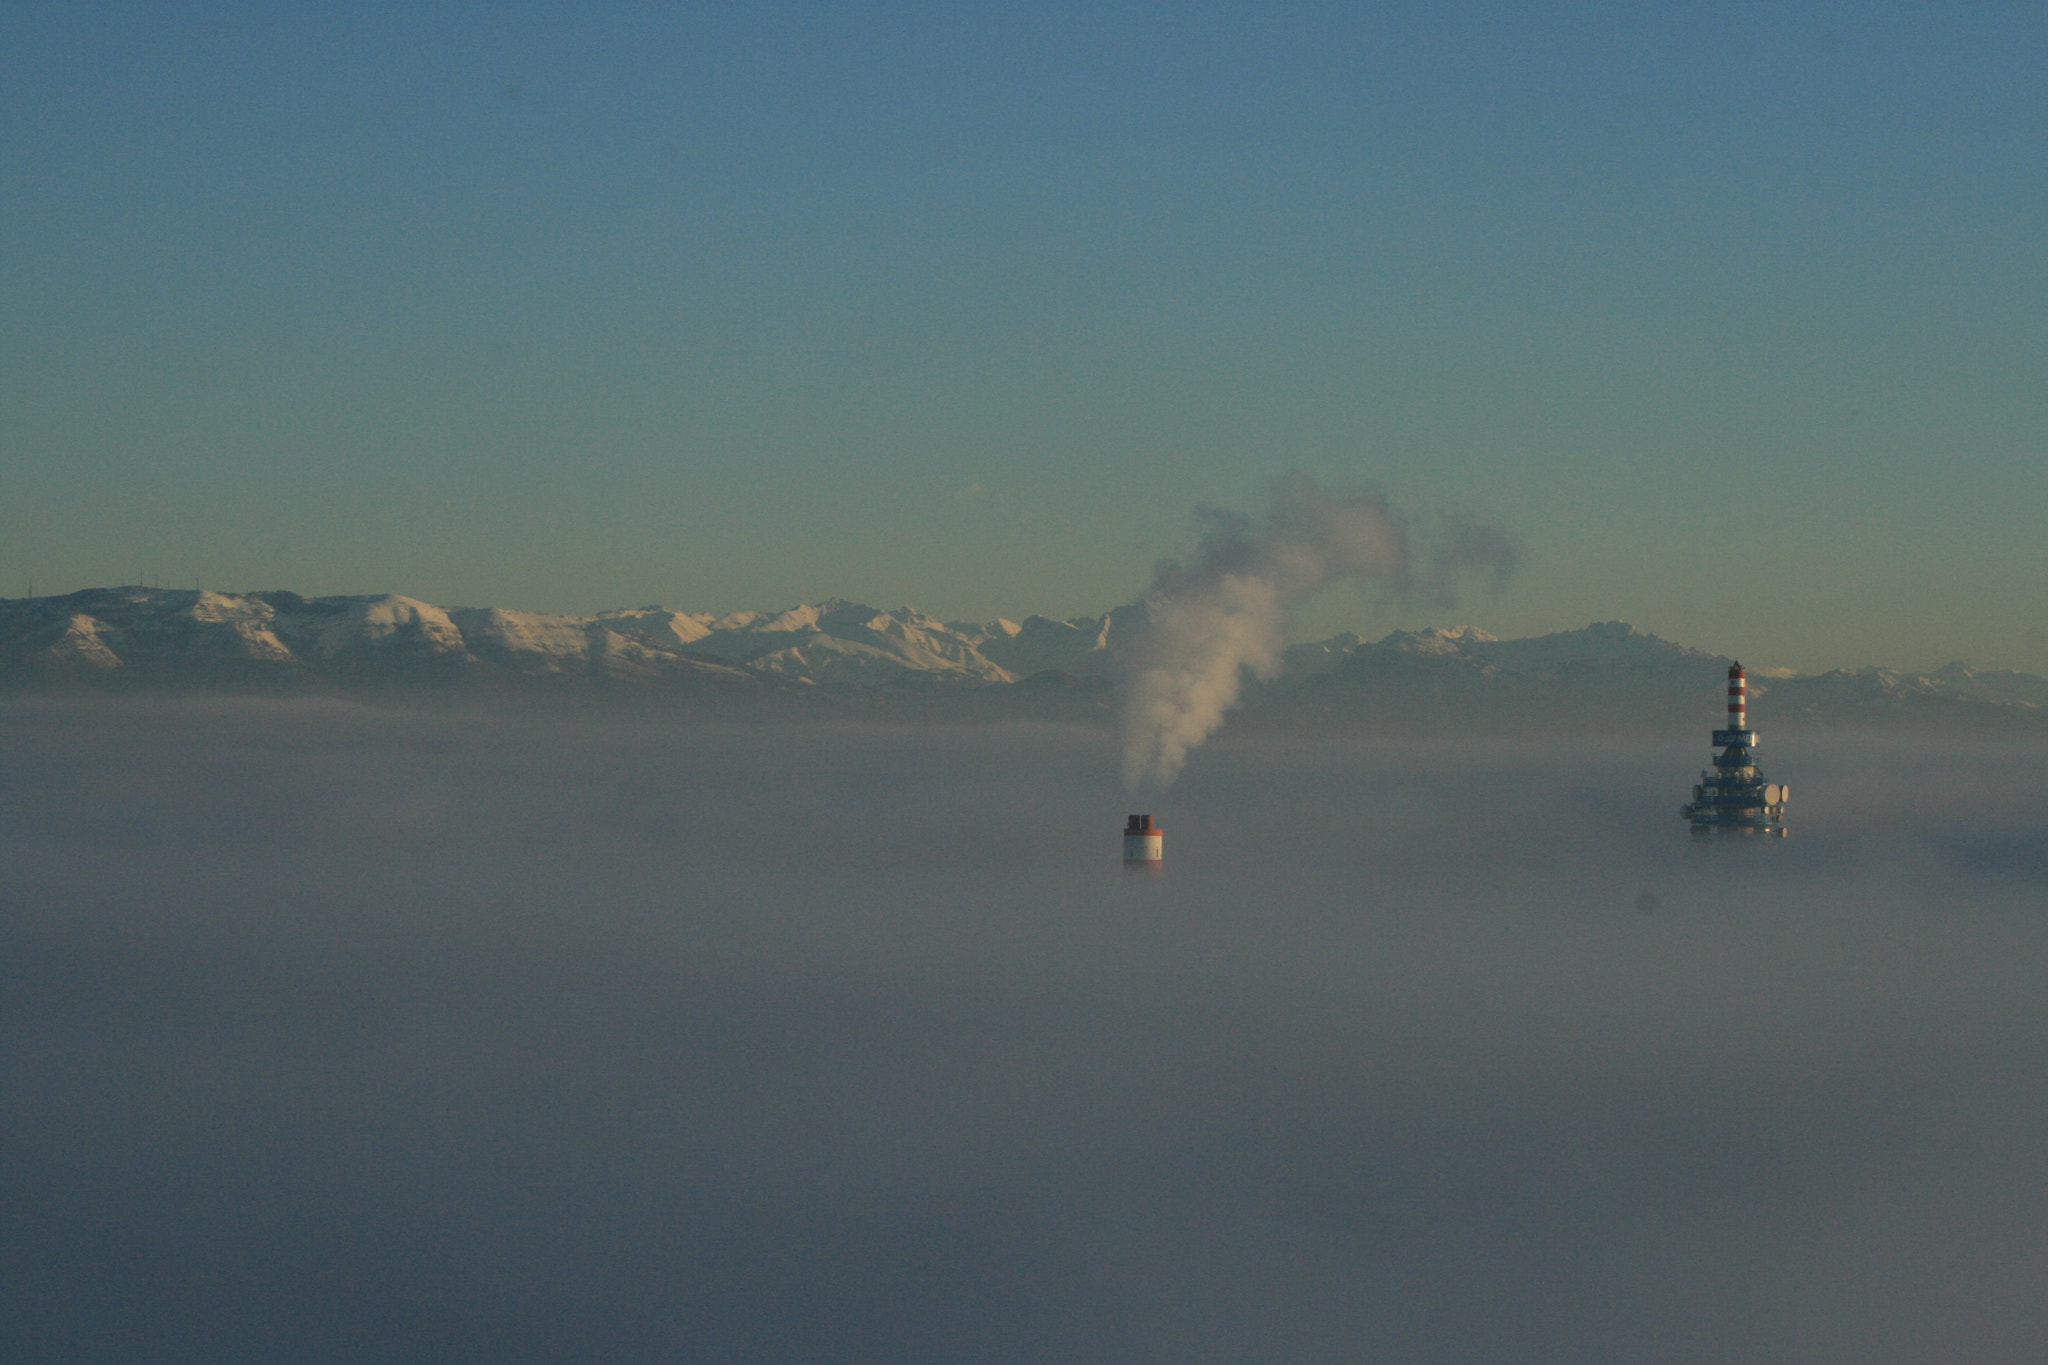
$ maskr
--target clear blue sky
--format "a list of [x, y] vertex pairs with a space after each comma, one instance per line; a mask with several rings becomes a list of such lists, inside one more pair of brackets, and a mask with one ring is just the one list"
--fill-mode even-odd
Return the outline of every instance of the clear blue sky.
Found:
[[[63, 591], [137, 577], [235, 590], [400, 591], [442, 603], [579, 611], [652, 602], [693, 609], [771, 607], [837, 594], [959, 618], [1093, 612], [1135, 596], [1202, 500], [1249, 508], [1276, 472], [1382, 484], [1403, 507], [1474, 510], [1520, 532], [1531, 559], [1509, 595], [1437, 616], [1519, 635], [1614, 618], [1767, 665], [1991, 663], [2048, 672], [2048, 9], [2030, 5], [363, 5], [0, 5], [0, 593]], [[1340, 595], [1303, 620], [1303, 634], [1409, 625]]]

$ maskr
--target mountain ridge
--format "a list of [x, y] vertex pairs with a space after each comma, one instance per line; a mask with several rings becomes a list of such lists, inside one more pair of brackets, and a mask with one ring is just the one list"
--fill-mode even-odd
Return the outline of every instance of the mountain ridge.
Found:
[[[123, 587], [0, 601], [0, 692], [35, 693], [118, 690], [325, 692], [598, 693], [642, 699], [771, 703], [807, 696], [862, 711], [1099, 719], [1111, 712], [1120, 651], [1144, 623], [1143, 605], [1123, 606], [1093, 617], [947, 622], [905, 606], [888, 611], [838, 597], [766, 612], [694, 613], [653, 605], [575, 617], [494, 607], [443, 607], [397, 593], [307, 598], [285, 590], [244, 593]], [[1352, 632], [1289, 647], [1279, 679], [1247, 685], [1239, 723], [1474, 727], [1662, 725], [1711, 713], [1727, 660], [1613, 620], [1540, 636], [1504, 640], [1472, 627], [1396, 630], [1372, 642]], [[1872, 667], [1807, 674], [1752, 668], [1751, 692], [1758, 715], [1778, 724], [1950, 725], [2048, 729], [2048, 678], [1953, 663], [1927, 674]]]

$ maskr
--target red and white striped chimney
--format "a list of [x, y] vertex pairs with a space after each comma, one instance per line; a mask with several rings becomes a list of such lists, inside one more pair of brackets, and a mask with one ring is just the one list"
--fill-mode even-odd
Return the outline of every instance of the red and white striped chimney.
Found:
[[1156, 824], [1150, 814], [1130, 814], [1124, 833], [1124, 866], [1131, 869], [1158, 870], [1162, 867], [1163, 845], [1163, 827]]
[[1727, 705], [1727, 728], [1731, 730], [1746, 730], [1746, 673], [1739, 661], [1732, 664], [1728, 670]]

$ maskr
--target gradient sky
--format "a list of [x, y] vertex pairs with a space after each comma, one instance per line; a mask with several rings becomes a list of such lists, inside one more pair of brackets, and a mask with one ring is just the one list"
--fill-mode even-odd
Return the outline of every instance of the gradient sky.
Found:
[[1505, 597], [1411, 620], [1339, 595], [1303, 619], [1300, 635], [1465, 621], [1516, 636], [1615, 618], [1764, 666], [1933, 665], [1952, 657], [2048, 673], [2048, 169], [2048, 9], [1998, 5], [786, 6], [2, 4], [0, 15], [0, 593], [57, 592], [133, 579], [577, 612], [654, 602], [696, 610], [768, 608], [835, 594], [957, 618], [1096, 612], [1139, 593], [1157, 557], [1185, 550], [1197, 501], [1254, 509], [1276, 473], [1381, 485], [1405, 509], [1464, 509], [1505, 522], [1528, 542], [1528, 567]]

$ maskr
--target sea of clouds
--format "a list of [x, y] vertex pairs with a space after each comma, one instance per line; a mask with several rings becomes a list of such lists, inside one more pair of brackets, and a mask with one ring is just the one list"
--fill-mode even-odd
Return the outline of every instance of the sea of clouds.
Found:
[[0, 704], [0, 1285], [0, 1358], [18, 1362], [1031, 1361], [2027, 1361], [2048, 1328], [2048, 749], [1848, 736], [1764, 748], [1771, 778], [1792, 784], [1792, 839], [1763, 846], [1694, 847], [1676, 813], [1707, 754], [1699, 734], [1656, 746], [1214, 740], [1151, 810], [1168, 828], [1162, 875], [1120, 869], [1121, 751], [1107, 729], [745, 727], [407, 712], [330, 701]]

